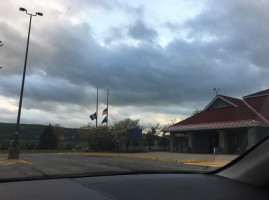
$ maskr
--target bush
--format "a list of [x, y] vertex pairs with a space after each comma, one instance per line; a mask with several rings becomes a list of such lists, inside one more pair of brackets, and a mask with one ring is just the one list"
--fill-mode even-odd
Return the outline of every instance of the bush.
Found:
[[25, 150], [35, 150], [37, 147], [36, 143], [34, 142], [26, 142], [25, 145]]
[[9, 146], [8, 141], [2, 141], [1, 144], [1, 150], [8, 150], [9, 148]]
[[74, 149], [74, 145], [69, 143], [65, 145], [65, 149], [67, 150], [71, 150]]
[[109, 130], [107, 126], [100, 126], [96, 128], [97, 127], [92, 126], [88, 125], [90, 126], [87, 126], [80, 128], [79, 133], [85, 140], [88, 140], [88, 144], [87, 146], [94, 151], [101, 151], [112, 150], [114, 149], [113, 136], [110, 135]]

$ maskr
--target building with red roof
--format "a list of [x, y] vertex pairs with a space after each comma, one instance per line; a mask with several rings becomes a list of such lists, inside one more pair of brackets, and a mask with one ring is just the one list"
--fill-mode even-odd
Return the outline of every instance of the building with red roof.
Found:
[[241, 99], [221, 95], [217, 95], [201, 112], [169, 127], [164, 130], [166, 132], [170, 132], [170, 151], [177, 152], [209, 153], [212, 153], [214, 148], [220, 153], [241, 153], [255, 144], [269, 134], [269, 89], [245, 96]]

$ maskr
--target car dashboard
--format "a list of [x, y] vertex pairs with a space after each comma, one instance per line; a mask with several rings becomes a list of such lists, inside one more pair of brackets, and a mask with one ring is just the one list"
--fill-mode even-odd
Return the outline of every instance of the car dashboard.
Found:
[[215, 175], [199, 174], [137, 174], [133, 175], [124, 175], [102, 176], [95, 177], [73, 178], [54, 179], [27, 181], [12, 182], [0, 183], [0, 199], [23, 199], [27, 200], [38, 199], [49, 199], [53, 200], [60, 199], [70, 200], [79, 199], [96, 199], [103, 200], [110, 199], [129, 199], [127, 200], [137, 199], [212, 199], [216, 200], [221, 199], [246, 199], [255, 199], [264, 200], [269, 198], [269, 191], [265, 188], [251, 185]]

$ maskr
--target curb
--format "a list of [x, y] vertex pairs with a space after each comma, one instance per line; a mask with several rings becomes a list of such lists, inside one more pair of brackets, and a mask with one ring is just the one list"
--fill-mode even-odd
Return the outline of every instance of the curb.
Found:
[[163, 158], [149, 157], [138, 156], [120, 155], [102, 154], [92, 153], [56, 153], [59, 155], [64, 155], [77, 156], [94, 157], [108, 157], [125, 158], [141, 159], [148, 160], [162, 161], [166, 162], [181, 163], [193, 163], [206, 162], [208, 161], [200, 160], [185, 160], [167, 159]]

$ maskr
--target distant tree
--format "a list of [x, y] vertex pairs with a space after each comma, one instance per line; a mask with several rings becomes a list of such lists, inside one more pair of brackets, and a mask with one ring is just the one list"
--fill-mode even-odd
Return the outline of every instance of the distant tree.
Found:
[[193, 116], [200, 113], [202, 110], [200, 109], [196, 109], [192, 112], [192, 116]]
[[1, 141], [0, 147], [1, 145], [0, 149], [3, 150], [8, 150], [9, 144], [8, 146], [8, 141]]
[[145, 145], [150, 146], [154, 145], [154, 141], [156, 141], [157, 140], [158, 142], [160, 137], [158, 135], [159, 130], [160, 132], [159, 127], [160, 129], [160, 124], [156, 124], [155, 126], [151, 126], [149, 131], [147, 131], [147, 133], [145, 135]]
[[88, 146], [93, 150], [112, 150], [114, 147], [113, 141], [113, 137], [111, 134], [110, 128], [107, 126], [98, 126], [96, 130], [96, 127], [89, 124], [80, 128], [78, 134], [79, 132], [80, 137], [87, 141], [88, 141]]
[[57, 147], [57, 138], [51, 125], [50, 123], [49, 126], [46, 126], [41, 135], [39, 141], [39, 149], [56, 149]]
[[169, 142], [170, 140], [168, 135], [162, 135], [162, 137], [160, 137], [159, 144], [160, 146], [165, 147], [169, 145]]
[[139, 123], [139, 120], [133, 120], [129, 118], [127, 118], [125, 119], [120, 121], [116, 123], [115, 123], [113, 128], [115, 136], [118, 138], [121, 143], [125, 143], [129, 142], [129, 132], [131, 129], [138, 128], [142, 129], [142, 128]]
[[163, 132], [163, 135], [165, 135], [165, 132], [162, 131], [164, 130], [169, 127], [185, 119], [173, 119], [164, 124], [160, 127], [161, 132]]
[[36, 149], [36, 143], [34, 142], [25, 142], [25, 146], [24, 144], [26, 150], [32, 150]]
[[52, 127], [57, 139], [57, 142], [59, 140], [60, 136], [64, 136], [64, 128], [59, 125], [60, 124], [55, 124], [53, 125], [52, 126]]
[[65, 149], [70, 150], [75, 148], [76, 147], [72, 144], [69, 143], [65, 145]]

